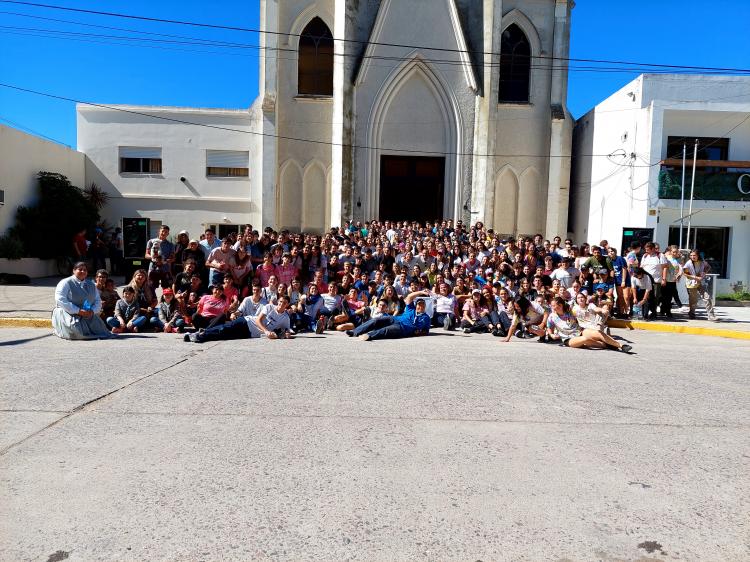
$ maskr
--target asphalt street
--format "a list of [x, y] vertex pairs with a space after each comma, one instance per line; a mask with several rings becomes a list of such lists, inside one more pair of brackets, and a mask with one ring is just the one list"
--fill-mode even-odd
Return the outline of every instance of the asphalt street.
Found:
[[66, 342], [41, 329], [1, 329], [0, 342], [0, 560], [7, 561], [369, 560], [374, 561], [619, 560], [750, 560], [750, 346], [746, 341], [656, 333], [615, 331], [633, 343], [635, 354], [578, 350], [524, 341], [503, 344], [490, 336], [442, 332], [420, 339], [364, 342], [338, 334], [301, 337], [291, 341], [245, 341], [188, 345], [173, 335], [140, 335], [99, 342]]

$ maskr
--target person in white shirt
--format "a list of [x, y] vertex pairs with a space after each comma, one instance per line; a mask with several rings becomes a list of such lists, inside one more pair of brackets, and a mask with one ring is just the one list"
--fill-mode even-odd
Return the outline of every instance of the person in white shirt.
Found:
[[579, 270], [571, 265], [571, 261], [568, 257], [561, 259], [559, 266], [555, 269], [552, 272], [549, 276], [551, 280], [559, 279], [561, 287], [568, 289], [572, 286], [574, 280], [577, 279], [580, 274]]
[[636, 267], [631, 278], [631, 286], [635, 294], [634, 305], [635, 310], [640, 309], [643, 320], [649, 320], [655, 318], [656, 308], [656, 301], [654, 297], [654, 284], [651, 277], [642, 267]]
[[656, 318], [656, 306], [661, 304], [661, 314], [667, 314], [662, 302], [662, 289], [666, 284], [666, 277], [667, 261], [663, 254], [656, 251], [655, 243], [649, 242], [644, 245], [645, 252], [640, 261], [640, 266], [644, 271], [650, 275], [653, 281], [653, 297], [654, 301], [652, 318]]
[[210, 341], [231, 340], [266, 337], [270, 339], [289, 339], [293, 337], [290, 331], [290, 318], [286, 311], [290, 301], [288, 295], [279, 295], [277, 305], [265, 305], [257, 315], [240, 317], [231, 322], [223, 324], [194, 333], [185, 335], [185, 341], [200, 343]]
[[435, 313], [432, 319], [433, 326], [441, 326], [446, 330], [453, 330], [456, 323], [456, 315], [455, 315], [457, 300], [456, 296], [451, 293], [450, 288], [447, 283], [443, 282], [439, 285], [437, 293], [433, 292], [432, 296], [435, 302]]

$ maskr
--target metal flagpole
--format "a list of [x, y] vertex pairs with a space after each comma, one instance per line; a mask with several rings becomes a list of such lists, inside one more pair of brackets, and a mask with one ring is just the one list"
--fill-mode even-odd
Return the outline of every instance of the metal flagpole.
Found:
[[683, 243], [683, 234], [684, 212], [685, 179], [686, 169], [686, 143], [683, 143], [682, 173], [681, 190], [680, 222], [679, 241], [679, 247], [681, 251], [684, 248]]
[[696, 138], [694, 148], [694, 157], [692, 174], [691, 187], [689, 206], [688, 222], [687, 231], [687, 241], [686, 246], [690, 249], [691, 226], [693, 201], [697, 159], [698, 140]]

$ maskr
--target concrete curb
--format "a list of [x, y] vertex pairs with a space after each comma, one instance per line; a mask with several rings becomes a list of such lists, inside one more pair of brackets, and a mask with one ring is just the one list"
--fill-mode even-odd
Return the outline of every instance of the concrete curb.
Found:
[[51, 329], [52, 327], [51, 319], [37, 318], [18, 318], [0, 317], [0, 328], [46, 328]]
[[[608, 323], [610, 327], [661, 332], [720, 337], [745, 340], [750, 340], [750, 331], [746, 332], [727, 329], [708, 327], [683, 326], [656, 322], [649, 322], [611, 319]], [[52, 328], [51, 319], [37, 318], [18, 318], [0, 317], [0, 328]]]
[[664, 323], [611, 319], [608, 323], [610, 327], [623, 328], [634, 330], [641, 330], [661, 332], [720, 337], [745, 340], [750, 340], [750, 331], [740, 331], [728, 329], [709, 327], [685, 326]]

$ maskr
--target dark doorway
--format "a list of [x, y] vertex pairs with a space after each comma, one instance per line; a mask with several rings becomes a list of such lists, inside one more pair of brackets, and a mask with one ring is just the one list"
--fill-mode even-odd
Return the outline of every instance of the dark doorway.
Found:
[[445, 157], [437, 157], [381, 156], [379, 220], [401, 220], [417, 221], [421, 223], [442, 219], [443, 213]]
[[646, 242], [650, 242], [654, 240], [654, 228], [639, 228], [627, 227], [623, 229], [622, 243], [620, 250], [621, 255], [625, 256], [631, 243], [635, 241], [641, 242], [642, 247]]

